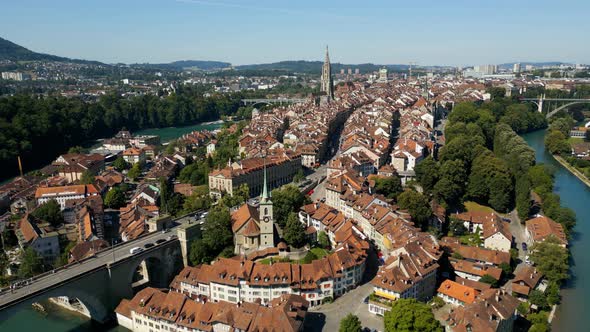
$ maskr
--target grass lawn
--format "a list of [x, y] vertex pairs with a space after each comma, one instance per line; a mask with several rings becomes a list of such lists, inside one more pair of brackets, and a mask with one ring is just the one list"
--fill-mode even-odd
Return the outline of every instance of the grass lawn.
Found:
[[571, 144], [572, 144], [584, 142], [584, 138], [580, 137], [570, 137], [566, 140]]
[[469, 201], [464, 203], [466, 209], [470, 212], [490, 212], [488, 213], [496, 212], [490, 207], [484, 206], [472, 201]]
[[320, 259], [329, 254], [329, 253], [330, 252], [325, 249], [317, 247], [316, 247], [309, 250], [313, 253]]

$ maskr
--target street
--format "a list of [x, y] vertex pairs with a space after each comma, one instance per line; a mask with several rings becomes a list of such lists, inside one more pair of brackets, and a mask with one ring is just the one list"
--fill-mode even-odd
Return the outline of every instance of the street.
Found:
[[338, 331], [341, 319], [350, 313], [358, 316], [363, 326], [379, 331], [383, 331], [383, 318], [369, 313], [367, 304], [362, 301], [371, 294], [373, 290], [373, 285], [366, 283], [336, 299], [333, 303], [321, 305], [309, 310], [305, 328], [306, 331]]

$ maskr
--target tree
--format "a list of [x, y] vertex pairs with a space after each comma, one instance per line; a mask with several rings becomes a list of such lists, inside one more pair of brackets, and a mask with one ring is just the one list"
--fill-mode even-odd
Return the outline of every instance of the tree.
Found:
[[548, 318], [548, 313], [544, 311], [541, 311], [537, 313], [531, 313], [526, 316], [528, 321], [529, 320], [532, 324], [530, 328], [529, 327], [529, 332], [547, 332], [551, 329], [549, 329]]
[[538, 290], [531, 290], [530, 294], [529, 295], [529, 302], [534, 305], [535, 305], [541, 310], [547, 309], [549, 307], [548, 304], [547, 299], [544, 293]]
[[21, 264], [19, 268], [18, 273], [20, 278], [29, 278], [34, 276], [43, 272], [43, 258], [37, 254], [37, 253], [32, 247], [28, 247], [21, 253]]
[[451, 218], [451, 220], [449, 226], [449, 232], [450, 232], [449, 236], [461, 236], [467, 233], [468, 231], [461, 220], [459, 220]]
[[140, 163], [135, 163], [131, 168], [127, 174], [128, 177], [133, 181], [135, 181], [142, 173], [142, 171]]
[[129, 165], [122, 156], [120, 156], [113, 162], [112, 166], [118, 171], [122, 171], [129, 168]]
[[479, 281], [480, 282], [489, 284], [494, 288], [498, 286], [498, 280], [488, 274], [486, 274], [480, 278]]
[[125, 205], [126, 201], [126, 199], [125, 195], [120, 188], [116, 187], [115, 187], [110, 190], [109, 190], [105, 196], [104, 203], [104, 205], [108, 207], [113, 209], [117, 209]]
[[172, 196], [173, 192], [173, 190], [168, 180], [164, 178], [160, 178], [159, 183], [159, 187], [160, 191], [159, 193], [160, 209], [161, 209], [163, 213], [170, 213], [169, 208], [169, 201]]
[[18, 239], [13, 229], [5, 228], [1, 235], [2, 239], [1, 243], [3, 244], [3, 249], [6, 250], [15, 246], [18, 245]]
[[428, 222], [432, 214], [432, 210], [429, 202], [426, 196], [414, 190], [406, 190], [398, 196], [398, 200], [397, 202], [400, 208], [403, 209], [408, 210], [416, 226], [424, 229], [428, 226]]
[[463, 197], [465, 184], [467, 177], [463, 162], [459, 160], [451, 160], [443, 163], [440, 169], [440, 179], [434, 187], [434, 192], [436, 197], [443, 201], [449, 206], [454, 206], [460, 203], [461, 198]]
[[325, 231], [320, 231], [318, 234], [317, 239], [318, 243], [321, 247], [325, 249], [329, 249], [331, 245], [330, 246], [330, 241]]
[[199, 186], [194, 189], [191, 195], [185, 198], [183, 205], [183, 212], [188, 213], [200, 210], [207, 209], [211, 206], [211, 198], [208, 193], [208, 189], [207, 186]]
[[362, 330], [362, 326], [359, 318], [351, 313], [350, 313], [346, 316], [340, 321], [339, 332], [361, 332]]
[[584, 141], [589, 142], [590, 142], [590, 130], [586, 130], [584, 138]]
[[430, 156], [429, 156], [416, 165], [415, 170], [417, 180], [422, 187], [424, 192], [428, 193], [432, 192], [433, 189], [439, 178], [439, 164]]
[[557, 130], [551, 130], [548, 134], [545, 139], [545, 145], [549, 151], [553, 154], [564, 155], [569, 155], [571, 152], [571, 147], [568, 141], [566, 136], [561, 132]]
[[396, 174], [389, 177], [377, 177], [374, 179], [375, 183], [375, 189], [376, 193], [383, 195], [389, 198], [395, 199], [403, 190], [400, 177]]
[[568, 253], [566, 248], [561, 247], [559, 241], [554, 236], [550, 236], [543, 241], [537, 242], [530, 247], [530, 257], [540, 272], [544, 274], [550, 282], [554, 282], [558, 284], [562, 281], [567, 279], [569, 267], [568, 262]]
[[167, 205], [169, 215], [170, 214], [174, 216], [178, 216], [179, 214], [183, 209], [183, 205], [185, 200], [185, 196], [179, 193], [173, 193], [168, 200]]
[[79, 146], [73, 146], [68, 149], [68, 154], [82, 154], [86, 152], [86, 151], [83, 147]]
[[438, 331], [442, 332], [443, 328], [435, 318], [430, 308], [427, 304], [419, 302], [415, 299], [408, 299], [400, 298], [394, 302], [390, 311], [385, 313], [384, 319], [385, 331], [389, 332], [406, 331], [427, 332]]
[[95, 180], [95, 177], [93, 173], [88, 170], [85, 170], [82, 174], [80, 179], [80, 183], [83, 184], [94, 184]]
[[506, 89], [503, 87], [491, 87], [487, 89], [486, 92], [490, 93], [491, 97], [491, 100], [494, 100], [500, 98], [504, 98], [506, 95]]
[[304, 225], [299, 221], [296, 212], [291, 212], [288, 216], [283, 236], [286, 242], [290, 245], [296, 248], [302, 247], [306, 242], [306, 237]]
[[63, 215], [61, 211], [61, 208], [59, 204], [56, 200], [53, 199], [39, 206], [37, 209], [32, 212], [32, 215], [37, 218], [50, 223], [51, 225], [56, 226], [61, 224], [64, 222]]
[[210, 210], [202, 226], [203, 238], [204, 243], [211, 249], [212, 256], [215, 257], [224, 249], [229, 246], [233, 246], [233, 233], [231, 227], [231, 216], [228, 208], [222, 206], [218, 206]]
[[273, 203], [273, 217], [275, 222], [281, 227], [285, 227], [288, 217], [290, 212], [297, 212], [305, 202], [306, 198], [299, 190], [296, 186], [288, 185], [278, 189], [273, 190], [271, 194], [271, 199]]
[[303, 169], [300, 168], [294, 176], [293, 178], [293, 182], [297, 183], [303, 180], [305, 177], [303, 170]]
[[207, 264], [211, 262], [215, 257], [212, 253], [211, 248], [202, 240], [195, 240], [191, 245], [189, 256], [192, 265], [195, 266], [201, 264]]

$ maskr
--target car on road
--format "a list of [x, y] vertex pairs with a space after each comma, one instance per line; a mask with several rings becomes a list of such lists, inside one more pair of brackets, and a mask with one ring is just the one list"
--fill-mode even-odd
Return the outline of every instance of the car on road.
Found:
[[367, 296], [363, 301], [363, 303], [368, 304], [369, 300], [369, 296]]
[[129, 252], [133, 255], [136, 254], [140, 253], [140, 252], [144, 251], [144, 249], [140, 247], [135, 247], [131, 248]]
[[166, 233], [170, 231], [169, 229], [164, 229], [160, 232], [163, 234]]
[[527, 264], [531, 264], [531, 262], [528, 255], [526, 256], [525, 257], [525, 263]]
[[160, 244], [166, 242], [166, 239], [157, 239], [159, 240], [155, 241], [156, 244]]
[[527, 251], [528, 249], [527, 245], [524, 241], [522, 244], [522, 249], [523, 251]]
[[179, 238], [175, 235], [171, 235], [167, 237], [167, 238], [168, 241]]
[[144, 245], [144, 248], [147, 249], [155, 246], [154, 245], [153, 243], [148, 243]]

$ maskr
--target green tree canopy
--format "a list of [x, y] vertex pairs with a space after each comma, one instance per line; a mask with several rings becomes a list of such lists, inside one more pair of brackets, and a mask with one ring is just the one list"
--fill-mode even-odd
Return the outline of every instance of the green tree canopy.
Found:
[[439, 164], [430, 156], [429, 156], [416, 165], [415, 170], [417, 180], [423, 188], [424, 192], [429, 193], [433, 191], [434, 187], [439, 179]]
[[298, 212], [301, 207], [305, 203], [306, 199], [296, 186], [288, 185], [278, 189], [273, 190], [271, 194], [271, 199], [273, 203], [273, 217], [275, 222], [281, 227], [285, 227], [287, 220], [287, 218], [291, 212]]
[[122, 171], [129, 168], [129, 165], [122, 156], [120, 156], [113, 162], [112, 166], [118, 171]]
[[28, 247], [21, 253], [21, 264], [18, 271], [19, 278], [29, 278], [34, 276], [43, 272], [43, 259], [32, 247]]
[[535, 264], [539, 271], [545, 275], [547, 279], [551, 282], [559, 283], [567, 278], [569, 269], [568, 260], [568, 253], [566, 248], [561, 247], [559, 242], [555, 237], [551, 236], [541, 242], [538, 242], [530, 247], [530, 258]]
[[432, 215], [432, 210], [428, 198], [422, 194], [414, 190], [406, 190], [398, 196], [398, 200], [397, 202], [400, 208], [408, 210], [411, 216], [413, 221], [417, 227], [421, 227], [423, 229], [427, 228], [429, 219]]
[[492, 285], [492, 287], [498, 287], [498, 280], [488, 274], [486, 274], [480, 278], [479, 281], [479, 282], [486, 283]]
[[110, 189], [105, 196], [104, 203], [104, 205], [110, 208], [115, 209], [125, 206], [126, 202], [126, 199], [125, 195], [122, 190], [118, 187], [113, 187], [115, 188]]
[[361, 332], [362, 330], [362, 326], [359, 318], [351, 313], [350, 313], [346, 316], [340, 321], [339, 332]]
[[400, 177], [396, 174], [389, 177], [377, 177], [374, 179], [375, 183], [375, 189], [376, 193], [386, 196], [388, 198], [395, 199], [403, 190]]
[[132, 181], [134, 181], [141, 176], [142, 170], [140, 163], [135, 163], [128, 172], [127, 175]]
[[330, 241], [325, 231], [320, 231], [318, 234], [317, 239], [318, 243], [322, 248], [329, 249], [331, 245], [330, 246]]
[[300, 222], [296, 213], [294, 212], [290, 212], [287, 219], [286, 225], [283, 231], [283, 236], [286, 242], [290, 245], [296, 248], [299, 248], [306, 244], [306, 237], [304, 225]]
[[88, 170], [87, 170], [83, 172], [80, 179], [80, 183], [83, 184], [94, 184], [95, 182], [95, 177], [93, 173]]
[[33, 216], [37, 218], [50, 223], [51, 225], [56, 226], [64, 222], [63, 215], [61, 211], [61, 208], [59, 204], [56, 200], [53, 199], [41, 205], [31, 213]]
[[415, 299], [406, 299], [400, 298], [394, 302], [390, 311], [385, 313], [384, 319], [385, 331], [389, 332], [408, 331], [424, 332], [443, 331], [443, 329], [439, 322], [435, 319], [430, 307], [427, 304], [419, 302]]

